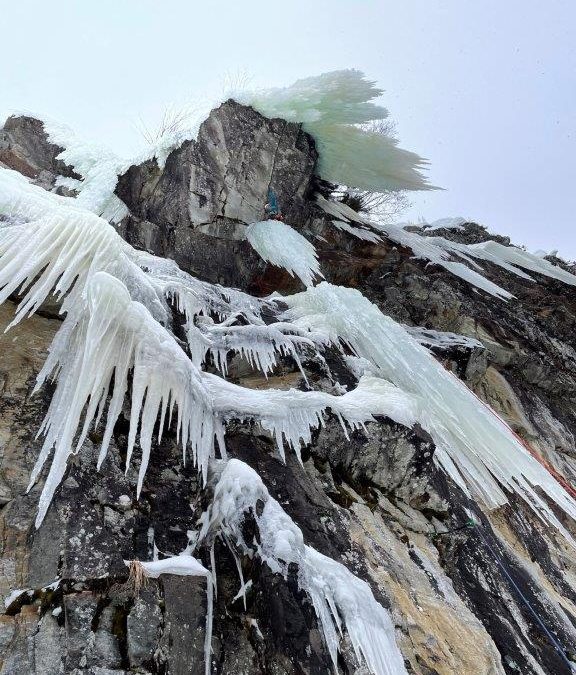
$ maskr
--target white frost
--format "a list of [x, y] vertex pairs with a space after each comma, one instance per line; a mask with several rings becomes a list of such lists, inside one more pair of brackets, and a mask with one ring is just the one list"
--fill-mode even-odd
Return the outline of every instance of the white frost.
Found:
[[[341, 630], [345, 625], [359, 663], [365, 663], [374, 675], [399, 675], [406, 672], [402, 656], [395, 642], [394, 627], [388, 612], [376, 601], [368, 584], [354, 575], [342, 564], [325, 556], [304, 543], [302, 531], [269, 493], [258, 474], [246, 464], [236, 459], [231, 459], [226, 463], [215, 489], [213, 503], [204, 517], [199, 541], [203, 541], [209, 534], [221, 534], [244, 554], [252, 555], [255, 546], [259, 557], [275, 572], [287, 578], [290, 564], [298, 564], [298, 582], [301, 589], [308, 594], [314, 606], [327, 647], [336, 670]], [[260, 534], [260, 544], [245, 541], [242, 530], [245, 514], [251, 511], [257, 522]], [[255, 508], [258, 501], [264, 504], [262, 509]]]
[[305, 286], [312, 286], [316, 277], [323, 277], [320, 271], [318, 257], [314, 246], [304, 237], [284, 222], [273, 220], [267, 220], [249, 225], [246, 229], [246, 238], [262, 259], [276, 266], [285, 268], [292, 276], [296, 276], [301, 279]]

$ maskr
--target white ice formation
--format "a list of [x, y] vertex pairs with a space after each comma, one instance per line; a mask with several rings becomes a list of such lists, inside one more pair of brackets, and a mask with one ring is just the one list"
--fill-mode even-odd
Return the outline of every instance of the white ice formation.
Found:
[[[487, 262], [498, 266], [527, 281], [536, 281], [526, 271], [531, 271], [563, 282], [570, 285], [576, 285], [576, 276], [538, 256], [513, 246], [506, 246], [492, 240], [476, 244], [465, 244], [434, 236], [424, 236], [406, 229], [409, 224], [393, 224], [383, 223], [363, 217], [345, 204], [330, 201], [318, 195], [317, 202], [324, 211], [335, 218], [333, 224], [361, 238], [364, 230], [376, 231], [380, 236], [412, 250], [414, 257], [442, 267], [454, 275], [493, 296], [507, 301], [513, 297], [511, 293], [490, 281], [482, 274], [483, 270], [477, 261]], [[342, 227], [342, 223], [347, 224], [347, 228]], [[459, 225], [461, 219], [456, 219]]]
[[381, 376], [399, 388], [412, 402], [412, 409], [416, 411], [416, 420], [432, 437], [436, 446], [434, 459], [465, 492], [484, 502], [491, 509], [508, 502], [504, 489], [517, 493], [530, 504], [543, 520], [568, 534], [547, 504], [538, 494], [538, 488], [572, 517], [576, 519], [576, 504], [563, 488], [526, 449], [515, 437], [507, 425], [472, 393], [467, 387], [428, 353], [402, 326], [386, 316], [357, 290], [323, 283], [302, 293], [282, 298], [289, 307], [285, 317], [301, 328], [307, 328], [321, 340], [336, 345], [344, 343], [358, 356], [368, 360]]
[[334, 183], [379, 192], [390, 190], [424, 190], [432, 188], [422, 173], [427, 163], [417, 154], [399, 148], [395, 139], [388, 136], [361, 128], [361, 123], [385, 119], [388, 115], [388, 110], [371, 102], [383, 93], [358, 70], [341, 70], [299, 80], [290, 86], [258, 92], [242, 92], [233, 96], [240, 102], [251, 106], [267, 117], [278, 117], [294, 122], [302, 123], [304, 130], [314, 137], [319, 153], [318, 169], [321, 177]]
[[[254, 298], [242, 292], [203, 282], [180, 270], [175, 263], [132, 248], [112, 226], [127, 212], [113, 192], [123, 163], [112, 154], [76, 140], [68, 131], [47, 125], [50, 140], [66, 148], [60, 157], [82, 177], [81, 181], [59, 180], [77, 192], [77, 198], [63, 197], [36, 187], [18, 173], [0, 168], [0, 303], [17, 296], [15, 323], [36, 312], [50, 296], [56, 296], [64, 318], [38, 379], [38, 388], [50, 378], [57, 384], [41, 430], [45, 438], [30, 480], [31, 487], [52, 453], [52, 462], [41, 494], [36, 525], [40, 525], [67, 467], [69, 455], [79, 450], [92, 426], [104, 425], [97, 468], [102, 466], [127, 394], [131, 395], [127, 458], [127, 470], [138, 441], [141, 455], [136, 492], [142, 489], [154, 439], [172, 425], [186, 458], [189, 453], [205, 480], [217, 445], [224, 463], [226, 424], [233, 419], [257, 423], [272, 436], [283, 459], [286, 446], [297, 454], [330, 412], [340, 421], [344, 433], [385, 416], [409, 428], [418, 422], [435, 441], [435, 461], [465, 493], [492, 508], [506, 504], [508, 491], [518, 493], [542, 519], [572, 539], [546, 500], [550, 500], [576, 520], [576, 504], [559, 483], [522, 445], [505, 423], [436, 360], [425, 347], [481, 346], [470, 338], [416, 328], [404, 329], [355, 290], [323, 283], [315, 247], [301, 235], [279, 220], [249, 225], [247, 238], [262, 258], [300, 278], [308, 290], [288, 297]], [[328, 649], [335, 664], [341, 630], [345, 624], [357, 657], [376, 675], [405, 672], [388, 613], [374, 598], [368, 585], [339, 563], [305, 545], [301, 531], [274, 500], [254, 470], [232, 458], [225, 466], [199, 540], [219, 532], [243, 554], [253, 555], [254, 545], [244, 540], [240, 526], [245, 512], [252, 510], [262, 536], [256, 552], [272, 570], [286, 576], [289, 564], [297, 563], [299, 584], [313, 602]], [[294, 86], [250, 99], [263, 113], [301, 122], [317, 138], [321, 175], [341, 183], [371, 190], [426, 188], [419, 157], [398, 149], [388, 138], [367, 133], [356, 125], [385, 116], [371, 101], [379, 92], [356, 71], [344, 71], [298, 82]], [[411, 250], [415, 257], [439, 266], [497, 298], [510, 299], [512, 294], [486, 279], [478, 262], [496, 265], [526, 281], [535, 282], [530, 271], [576, 286], [576, 277], [539, 256], [492, 241], [470, 245], [418, 234], [400, 225], [383, 225], [361, 217], [347, 206], [318, 197], [317, 201], [336, 228], [376, 247], [386, 239]], [[226, 381], [229, 354], [237, 353], [268, 376], [281, 358], [292, 357], [305, 374], [300, 360], [310, 354], [316, 357], [328, 346], [346, 348], [345, 360], [358, 379], [356, 388], [337, 396], [320, 391], [247, 389]], [[182, 556], [142, 564], [147, 574], [210, 574], [193, 557]], [[174, 311], [185, 318], [186, 346], [170, 333]], [[428, 230], [461, 228], [459, 219], [433, 223]], [[166, 140], [154, 151], [161, 164], [172, 142]], [[211, 361], [223, 377], [201, 369]], [[207, 629], [206, 668], [209, 673], [210, 633]], [[265, 506], [260, 514], [254, 506], [259, 499]]]
[[278, 267], [283, 267], [293, 276], [297, 276], [307, 287], [312, 286], [315, 280], [323, 276], [320, 271], [318, 256], [313, 244], [286, 223], [276, 220], [267, 220], [249, 225], [246, 230], [246, 238], [262, 259]]
[[[231, 459], [226, 463], [214, 492], [214, 499], [208, 512], [204, 514], [199, 543], [218, 533], [240, 553], [251, 556], [255, 553], [273, 571], [287, 578], [290, 564], [298, 564], [298, 585], [311, 599], [336, 672], [338, 651], [343, 628], [347, 629], [358, 663], [365, 663], [373, 675], [400, 675], [406, 672], [402, 656], [396, 644], [393, 625], [389, 613], [375, 599], [369, 585], [354, 575], [342, 564], [322, 554], [304, 542], [302, 531], [269, 493], [261, 478], [251, 467], [237, 459]], [[260, 535], [260, 544], [245, 540], [242, 528], [245, 515], [250, 512], [256, 520]], [[259, 501], [263, 508], [255, 508]]]
[[[122, 240], [109, 223], [78, 206], [75, 200], [44, 192], [13, 172], [4, 169], [0, 173], [0, 212], [12, 223], [1, 227], [0, 302], [17, 290], [22, 297], [15, 321], [36, 310], [52, 291], [64, 297], [62, 310], [68, 314], [39, 378], [40, 383], [52, 374], [58, 382], [42, 431], [47, 435], [32, 477], [33, 482], [53, 448], [53, 463], [41, 498], [38, 520], [40, 524], [66, 466], [68, 456], [80, 445], [92, 423], [103, 417], [110, 383], [114, 381], [100, 458], [101, 464], [132, 373], [134, 378], [128, 459], [139, 432], [142, 456], [137, 487], [141, 489], [149, 457], [157, 414], [161, 412], [160, 434], [167, 411], [178, 410], [177, 426], [185, 453], [189, 441], [194, 459], [204, 475], [216, 438], [224, 454], [224, 425], [229, 418], [256, 420], [275, 437], [281, 456], [286, 444], [297, 453], [329, 409], [352, 429], [384, 414], [409, 426], [417, 420], [429, 431], [437, 444], [436, 460], [463, 489], [494, 507], [506, 502], [502, 487], [519, 492], [548, 521], [561, 526], [534, 489], [538, 485], [571, 516], [576, 507], [556, 481], [519, 444], [506, 426], [409, 336], [407, 332], [355, 291], [322, 283], [284, 301], [292, 308], [284, 317], [286, 331], [264, 323], [260, 314], [273, 300], [258, 300], [245, 294], [201, 282], [180, 271], [175, 264], [135, 250]], [[277, 353], [293, 356], [301, 349], [318, 349], [341, 340], [377, 367], [380, 378], [363, 378], [356, 389], [341, 396], [315, 392], [246, 389], [199, 370], [208, 352], [223, 371], [227, 351], [237, 350], [267, 373], [273, 366]], [[187, 319], [187, 333], [193, 358], [191, 362], [165, 326], [170, 325], [167, 298], [173, 299]], [[211, 324], [213, 314], [222, 319], [221, 324]], [[234, 325], [239, 316], [250, 326]], [[345, 206], [329, 205], [346, 215]]]

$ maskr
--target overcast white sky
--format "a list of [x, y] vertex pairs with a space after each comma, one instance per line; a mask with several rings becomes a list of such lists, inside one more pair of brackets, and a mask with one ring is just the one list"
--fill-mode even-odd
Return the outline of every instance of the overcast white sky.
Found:
[[478, 221], [533, 250], [558, 248], [567, 257], [576, 258], [576, 117], [576, 0], [291, 0], [286, 2], [191, 0], [18, 0], [0, 0], [0, 14], [3, 25], [0, 66], [0, 115], [4, 117], [14, 110], [36, 111], [69, 124], [83, 135], [106, 143], [121, 153], [132, 153], [144, 142], [137, 128], [139, 118], [152, 127], [168, 104], [181, 105], [220, 91], [227, 76], [246, 72], [253, 87], [284, 85], [305, 76], [342, 68], [359, 68], [386, 90], [382, 101], [397, 122], [401, 145], [430, 159], [430, 181], [447, 189], [443, 192], [415, 194], [409, 216], [414, 219], [461, 215]]

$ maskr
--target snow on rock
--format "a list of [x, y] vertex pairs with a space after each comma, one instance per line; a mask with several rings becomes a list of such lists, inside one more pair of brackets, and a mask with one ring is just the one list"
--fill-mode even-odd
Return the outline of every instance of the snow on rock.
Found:
[[[359, 224], [364, 228], [368, 227], [379, 232], [392, 241], [413, 251], [414, 257], [426, 260], [443, 267], [448, 271], [475, 286], [496, 297], [507, 300], [513, 297], [510, 293], [496, 285], [474, 270], [461, 263], [450, 260], [450, 253], [454, 253], [456, 246], [466, 247], [455, 244], [454, 249], [447, 249], [436, 245], [440, 238], [428, 238], [406, 230], [404, 225], [385, 224], [366, 219], [345, 204], [328, 200], [319, 195], [316, 201], [325, 212], [343, 222], [354, 223], [352, 227], [356, 228]], [[451, 244], [445, 240], [441, 240]]]
[[293, 276], [297, 276], [307, 287], [313, 285], [315, 279], [323, 276], [320, 269], [317, 253], [313, 245], [308, 240], [285, 223], [277, 220], [267, 220], [249, 225], [246, 229], [246, 238], [262, 259], [286, 270]]
[[[199, 537], [199, 543], [211, 535], [221, 534], [243, 554], [252, 555], [256, 545], [258, 557], [274, 572], [281, 574], [287, 579], [290, 564], [298, 564], [298, 585], [308, 595], [314, 606], [326, 644], [336, 671], [341, 632], [345, 625], [359, 663], [364, 663], [374, 675], [399, 675], [406, 672], [402, 656], [396, 644], [393, 625], [388, 611], [376, 601], [368, 584], [354, 575], [342, 564], [325, 556], [304, 543], [302, 531], [269, 493], [258, 474], [246, 464], [234, 458], [226, 463], [215, 489], [213, 503], [203, 517], [203, 525]], [[258, 544], [245, 540], [242, 525], [246, 512], [251, 512], [258, 525], [260, 536]], [[263, 508], [255, 507], [259, 501]]]
[[[365, 219], [346, 205], [320, 197], [316, 200], [326, 213], [346, 222], [374, 228], [384, 234], [389, 240], [411, 249], [415, 257], [423, 259], [440, 266], [460, 278], [494, 296], [506, 300], [514, 296], [487, 279], [475, 270], [482, 270], [475, 260], [493, 263], [529, 281], [535, 281], [525, 270], [538, 273], [571, 285], [576, 285], [576, 276], [538, 256], [513, 246], [505, 246], [493, 240], [470, 245], [452, 241], [439, 237], [425, 237], [405, 229], [408, 224], [392, 225]], [[454, 220], [460, 228], [465, 219], [443, 219], [449, 221]], [[469, 265], [452, 260], [454, 256], [466, 261]], [[447, 228], [443, 225], [429, 229]]]
[[126, 160], [118, 156], [107, 148], [99, 144], [83, 140], [66, 125], [43, 119], [44, 128], [48, 136], [48, 140], [64, 149], [57, 157], [75, 170], [83, 178], [79, 181], [63, 177], [57, 181], [57, 185], [65, 186], [78, 192], [77, 200], [79, 205], [113, 223], [119, 223], [128, 213], [127, 207], [114, 193], [118, 177], [126, 168]]
[[335, 183], [378, 192], [389, 190], [418, 190], [433, 189], [421, 171], [426, 167], [426, 161], [416, 154], [399, 148], [395, 139], [381, 134], [364, 130], [357, 125], [374, 120], [386, 119], [388, 110], [371, 102], [383, 93], [358, 70], [341, 70], [299, 80], [290, 86], [258, 92], [242, 92], [233, 96], [239, 102], [253, 107], [260, 113], [271, 118], [279, 117], [292, 122], [302, 123], [303, 128], [314, 137], [319, 153], [318, 170], [322, 178]]
[[431, 223], [424, 223], [423, 227], [427, 232], [432, 231], [440, 229], [447, 229], [462, 230], [465, 223], [468, 222], [465, 218], [459, 217], [448, 217], [436, 220]]
[[405, 330], [420, 344], [426, 347], [436, 347], [442, 349], [448, 349], [454, 347], [462, 347], [470, 349], [478, 348], [483, 349], [484, 345], [477, 339], [463, 335], [450, 332], [439, 331], [422, 327], [418, 327], [404, 326]]
[[370, 361], [378, 370], [381, 376], [415, 399], [415, 410], [420, 424], [432, 437], [436, 445], [435, 460], [464, 491], [483, 501], [491, 509], [508, 502], [504, 489], [519, 493], [545, 522], [552, 524], [570, 538], [563, 526], [538, 493], [537, 487], [572, 517], [576, 517], [576, 504], [564, 489], [515, 437], [507, 425], [454, 376], [449, 372], [400, 325], [383, 313], [357, 290], [322, 283], [301, 293], [283, 298], [289, 307], [285, 318], [303, 328], [309, 328], [313, 334], [324, 334], [325, 341], [336, 345], [344, 342], [356, 355]]
[[[211, 574], [198, 560], [186, 553], [165, 558], [160, 560], [148, 561], [137, 561], [143, 569], [147, 577], [158, 579], [162, 574], [169, 574], [181, 576], [197, 576], [210, 577]], [[124, 561], [128, 567], [133, 561]]]
[[528, 270], [563, 282], [569, 285], [576, 285], [576, 276], [560, 267], [537, 255], [513, 246], [505, 246], [493, 240], [467, 246], [465, 253], [478, 259], [491, 262], [519, 276], [533, 280], [530, 276], [521, 271]]

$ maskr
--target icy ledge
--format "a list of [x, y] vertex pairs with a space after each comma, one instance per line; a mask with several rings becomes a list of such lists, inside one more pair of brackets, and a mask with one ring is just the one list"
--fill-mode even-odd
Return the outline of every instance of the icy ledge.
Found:
[[[304, 543], [302, 531], [271, 496], [258, 474], [244, 462], [231, 458], [226, 464], [215, 488], [213, 503], [204, 515], [198, 543], [220, 534], [241, 553], [251, 556], [255, 553], [273, 572], [281, 574], [287, 579], [290, 564], [298, 565], [298, 585], [311, 599], [336, 672], [340, 637], [345, 625], [359, 663], [365, 663], [373, 675], [400, 675], [406, 672], [402, 655], [396, 644], [393, 625], [388, 611], [376, 601], [368, 584], [354, 575], [342, 564], [325, 556]], [[252, 513], [260, 531], [260, 544], [246, 541], [241, 527], [246, 513]], [[256, 508], [257, 502], [263, 504], [263, 508]]]

